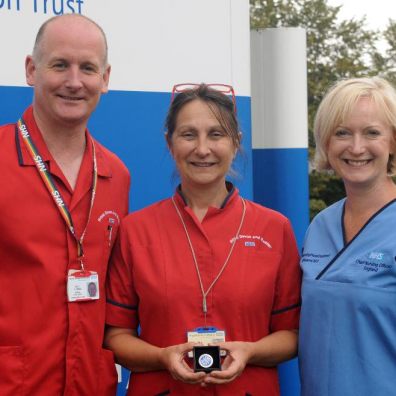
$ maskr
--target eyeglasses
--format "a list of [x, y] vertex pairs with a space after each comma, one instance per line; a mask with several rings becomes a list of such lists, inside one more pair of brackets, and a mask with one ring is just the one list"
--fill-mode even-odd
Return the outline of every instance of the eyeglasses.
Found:
[[[225, 95], [231, 95], [232, 100], [234, 105], [235, 113], [236, 115], [236, 99], [234, 90], [231, 85], [216, 83], [212, 83], [208, 84], [205, 84], [205, 86], [220, 92]], [[172, 103], [176, 95], [183, 92], [187, 91], [192, 90], [202, 85], [197, 83], [180, 83], [182, 84], [177, 84], [173, 86], [171, 98], [171, 103]]]

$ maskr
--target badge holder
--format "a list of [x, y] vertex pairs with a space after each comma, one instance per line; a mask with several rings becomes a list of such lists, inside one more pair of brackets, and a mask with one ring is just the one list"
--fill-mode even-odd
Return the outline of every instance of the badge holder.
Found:
[[219, 346], [194, 346], [193, 350], [194, 372], [204, 372], [208, 373], [215, 370], [221, 370], [220, 350]]
[[[225, 330], [220, 330], [215, 327], [199, 327], [191, 331], [187, 332], [187, 342], [199, 343], [206, 347], [207, 347], [211, 344], [222, 342], [225, 342]], [[194, 358], [194, 351], [188, 351], [188, 358]], [[226, 350], [220, 350], [220, 356], [222, 357], [226, 356]]]
[[67, 280], [67, 294], [69, 302], [90, 301], [99, 299], [99, 280], [97, 272], [92, 271], [80, 270], [69, 270]]

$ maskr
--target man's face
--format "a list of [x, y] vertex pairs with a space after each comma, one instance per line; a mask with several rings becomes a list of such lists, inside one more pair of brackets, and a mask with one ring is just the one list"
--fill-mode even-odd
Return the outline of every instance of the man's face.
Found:
[[96, 284], [91, 282], [91, 283], [88, 284], [88, 293], [90, 297], [92, 297], [96, 296], [97, 288], [96, 289]]
[[56, 20], [48, 24], [44, 33], [37, 55], [34, 60], [30, 55], [26, 60], [26, 73], [27, 83], [34, 87], [34, 108], [36, 117], [47, 127], [55, 127], [59, 125], [73, 127], [85, 127], [88, 119], [98, 102], [102, 93], [107, 93], [110, 70], [110, 67], [104, 64], [105, 54], [105, 45], [103, 37], [99, 29], [92, 23], [82, 18], [67, 17]]

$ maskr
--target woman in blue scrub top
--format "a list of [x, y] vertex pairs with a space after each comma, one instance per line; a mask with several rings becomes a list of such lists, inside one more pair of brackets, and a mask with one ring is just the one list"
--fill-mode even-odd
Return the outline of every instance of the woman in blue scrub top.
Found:
[[378, 77], [342, 80], [329, 90], [318, 109], [314, 127], [316, 146], [316, 162], [318, 169], [335, 171], [342, 179], [347, 193], [345, 198], [329, 207], [316, 216], [307, 232], [301, 260], [303, 279], [299, 353], [302, 389], [302, 396], [396, 396], [396, 187], [391, 177], [395, 172], [396, 92], [388, 82]]

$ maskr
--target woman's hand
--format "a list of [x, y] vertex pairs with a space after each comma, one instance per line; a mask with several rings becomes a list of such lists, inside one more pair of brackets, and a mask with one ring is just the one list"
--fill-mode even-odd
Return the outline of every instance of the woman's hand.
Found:
[[213, 371], [203, 379], [203, 384], [223, 384], [231, 382], [241, 375], [247, 364], [265, 367], [273, 367], [282, 362], [292, 358], [297, 354], [297, 348], [298, 330], [281, 330], [270, 334], [255, 342], [244, 342], [240, 341], [220, 343], [216, 344], [222, 349], [227, 351], [227, 355], [222, 364], [222, 371]]
[[167, 369], [174, 379], [190, 384], [197, 384], [202, 382], [206, 375], [204, 372], [195, 372], [190, 368], [185, 359], [189, 351], [193, 350], [194, 343], [184, 343], [186, 344], [181, 344], [163, 348], [161, 355], [162, 355], [161, 359], [164, 367]]
[[196, 373], [190, 368], [185, 359], [188, 352], [193, 349], [194, 343], [187, 343], [161, 348], [148, 343], [140, 339], [137, 335], [136, 330], [112, 327], [108, 327], [106, 332], [105, 341], [105, 345], [114, 352], [118, 363], [128, 368], [133, 372], [144, 372], [162, 370], [168, 370], [174, 379], [191, 384], [201, 383], [206, 374], [202, 372]]
[[249, 360], [251, 355], [252, 343], [246, 342], [227, 342], [215, 344], [222, 350], [226, 350], [227, 354], [222, 365], [222, 371], [213, 371], [204, 378], [204, 384], [223, 384], [231, 382], [240, 375], [241, 375]]
[[117, 362], [135, 372], [143, 372], [161, 370], [168, 370], [172, 377], [180, 381], [191, 384], [200, 384], [204, 386], [211, 384], [224, 384], [232, 381], [242, 373], [247, 364], [265, 367], [272, 367], [295, 356], [297, 352], [297, 344], [298, 332], [294, 330], [281, 330], [271, 334], [255, 342], [244, 342], [240, 341], [220, 343], [216, 344], [222, 349], [227, 351], [227, 355], [222, 364], [222, 371], [214, 371], [209, 374], [202, 372], [195, 372], [190, 368], [185, 359], [187, 354], [197, 344], [187, 343], [161, 348], [150, 344], [138, 338], [135, 330], [122, 328], [108, 327], [105, 336], [105, 345], [114, 352]]

